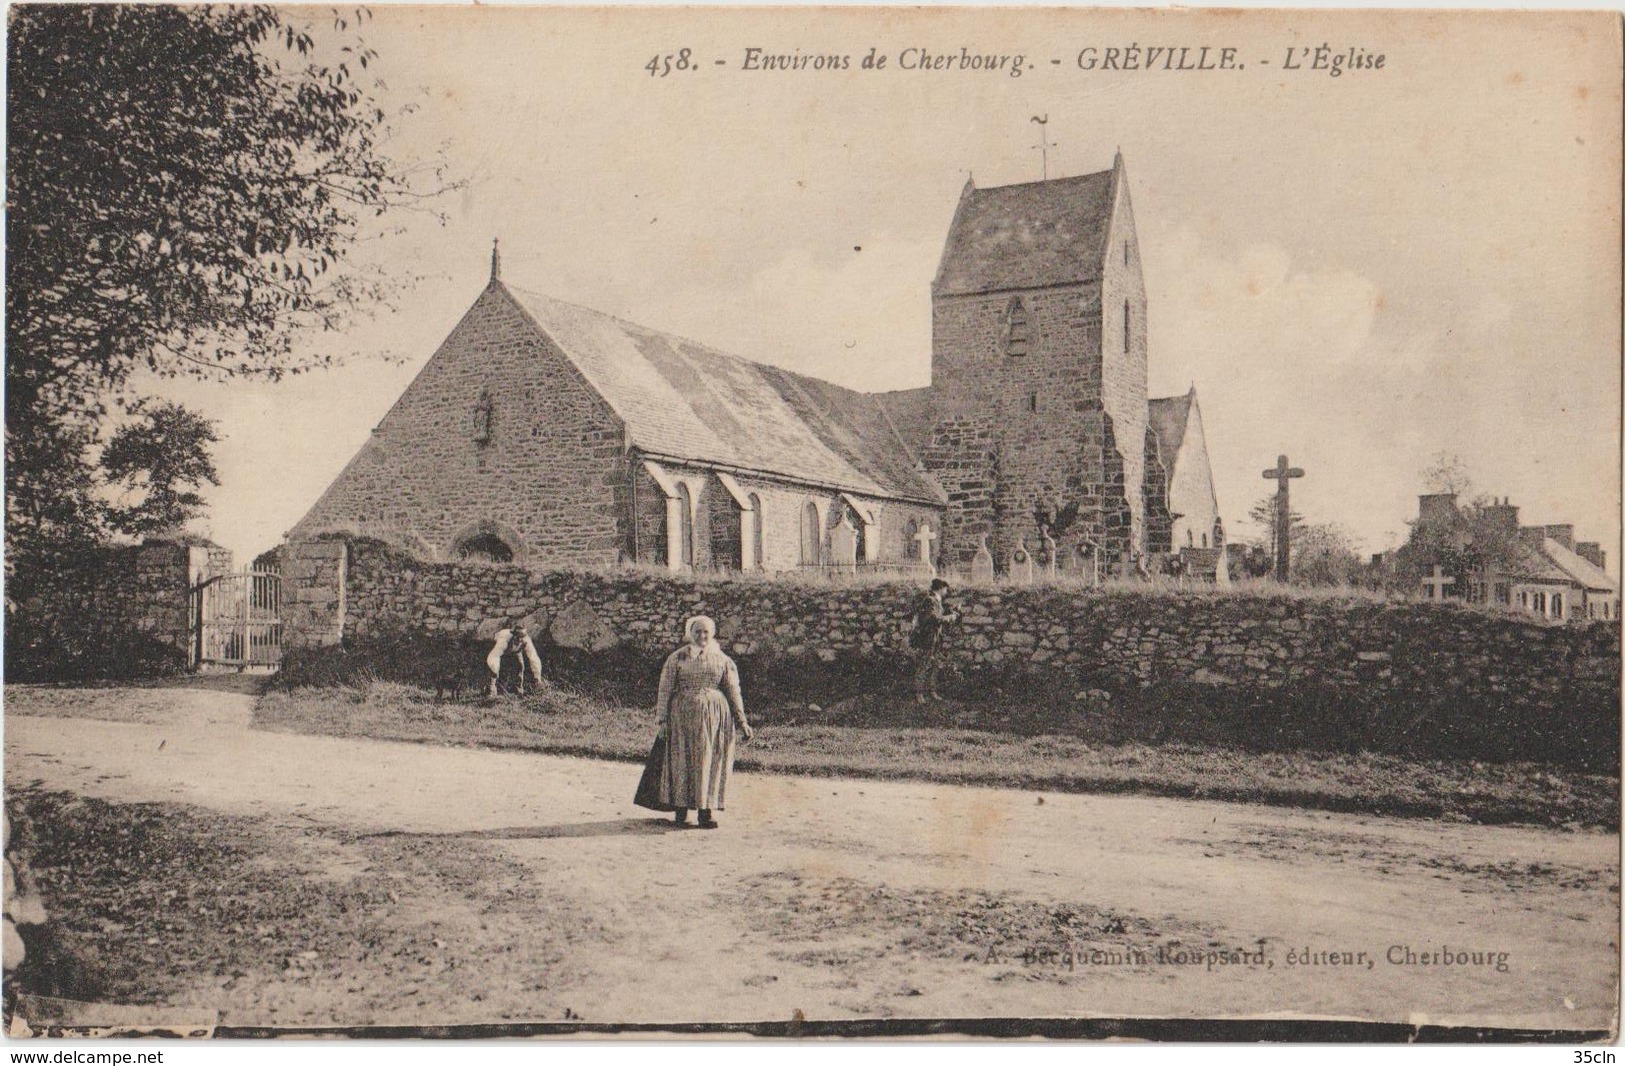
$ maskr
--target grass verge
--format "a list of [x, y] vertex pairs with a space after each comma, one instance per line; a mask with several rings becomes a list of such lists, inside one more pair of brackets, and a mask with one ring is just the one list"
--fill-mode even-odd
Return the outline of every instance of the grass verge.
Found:
[[[26, 950], [20, 967], [7, 977], [7, 1002], [38, 1035], [77, 1036], [82, 1031], [54, 1031], [51, 1019], [29, 1015], [32, 999], [153, 1008], [153, 1016], [217, 1017], [225, 1025], [355, 1025], [496, 1022], [580, 1016], [565, 1006], [583, 972], [569, 958], [578, 943], [603, 944], [607, 935], [592, 915], [536, 882], [536, 872], [504, 858], [494, 849], [463, 839], [381, 835], [223, 815], [202, 808], [172, 803], [121, 804], [27, 786], [7, 790], [13, 852], [42, 898], [47, 921], [23, 929]], [[89, 1029], [106, 1025], [93, 1006], [78, 1007]]]
[[[1536, 763], [1428, 760], [1365, 752], [1249, 751], [1209, 744], [1112, 742], [1089, 736], [1054, 733], [1022, 735], [1001, 731], [997, 707], [942, 704], [940, 726], [924, 727], [887, 724], [918, 716], [876, 696], [817, 710], [757, 718], [757, 739], [739, 749], [738, 768], [768, 772], [910, 780], [1081, 793], [1130, 793], [1252, 802], [1329, 810], [1492, 823], [1618, 829], [1618, 778], [1560, 770]], [[377, 681], [338, 688], [307, 688], [267, 693], [256, 705], [254, 724], [263, 729], [642, 761], [652, 737], [652, 713], [556, 687], [525, 697], [466, 703], [443, 701], [411, 686]]]

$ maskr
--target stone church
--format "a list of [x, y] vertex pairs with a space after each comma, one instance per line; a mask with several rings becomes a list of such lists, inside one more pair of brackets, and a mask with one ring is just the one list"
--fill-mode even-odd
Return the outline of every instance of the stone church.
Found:
[[1147, 301], [1124, 164], [1120, 153], [1109, 172], [983, 189], [966, 183], [932, 288], [932, 385], [922, 389], [866, 394], [730, 354], [506, 284], [494, 250], [489, 284], [344, 470], [291, 532], [290, 541], [337, 530], [379, 536], [433, 559], [468, 557], [542, 565], [654, 564], [668, 567], [782, 571], [823, 567], [970, 570], [979, 556], [1001, 570], [1054, 544], [1057, 566], [1152, 567], [1184, 549], [1219, 548], [1223, 537], [1195, 392], [1159, 400], [1147, 395]]

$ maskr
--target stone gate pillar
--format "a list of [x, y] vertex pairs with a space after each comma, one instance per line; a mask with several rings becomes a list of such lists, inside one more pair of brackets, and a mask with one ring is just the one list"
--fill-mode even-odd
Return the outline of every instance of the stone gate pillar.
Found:
[[283, 648], [328, 646], [342, 640], [345, 622], [348, 549], [343, 540], [287, 542], [280, 560], [282, 640]]

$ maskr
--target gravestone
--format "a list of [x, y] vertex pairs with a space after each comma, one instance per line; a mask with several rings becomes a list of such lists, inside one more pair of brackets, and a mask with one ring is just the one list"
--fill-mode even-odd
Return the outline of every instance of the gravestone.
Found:
[[857, 544], [856, 531], [844, 514], [830, 535], [830, 565], [855, 570], [857, 555]]
[[1043, 551], [1043, 572], [1047, 578], [1053, 579], [1056, 575], [1058, 570], [1057, 545], [1047, 531], [1042, 535]]
[[991, 582], [994, 576], [994, 567], [993, 558], [987, 543], [987, 535], [983, 534], [980, 538], [978, 549], [972, 561], [971, 568], [971, 576], [974, 581]]
[[1010, 565], [1010, 577], [1013, 582], [1023, 585], [1031, 585], [1034, 577], [1034, 563], [1030, 552], [1027, 548], [1024, 536], [1018, 539], [1018, 545], [1012, 554]]

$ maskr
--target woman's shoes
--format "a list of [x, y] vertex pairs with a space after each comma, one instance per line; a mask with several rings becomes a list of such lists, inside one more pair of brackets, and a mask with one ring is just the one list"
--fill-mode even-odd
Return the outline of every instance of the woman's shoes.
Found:
[[697, 828], [711, 830], [718, 828], [718, 823], [710, 816], [709, 812], [702, 812], [697, 823]]

